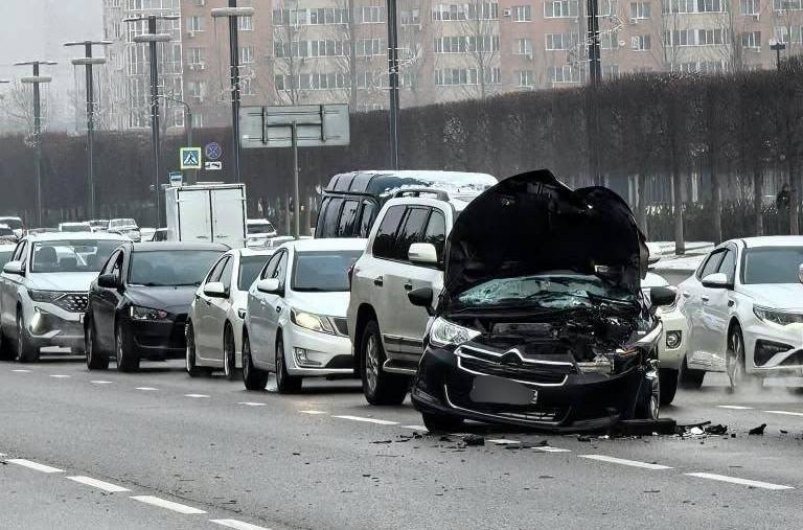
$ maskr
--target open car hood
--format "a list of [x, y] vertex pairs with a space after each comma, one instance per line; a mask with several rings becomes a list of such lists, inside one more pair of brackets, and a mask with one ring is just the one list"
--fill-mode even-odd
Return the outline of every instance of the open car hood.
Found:
[[441, 296], [441, 307], [448, 308], [459, 294], [472, 287], [492, 279], [532, 275], [552, 271], [572, 271], [584, 274], [598, 274], [638, 295], [641, 279], [646, 275], [649, 253], [644, 238], [629, 207], [622, 198], [605, 187], [589, 187], [572, 190], [557, 180], [549, 170], [538, 170], [511, 177], [488, 189], [470, 203], [457, 219], [446, 243], [444, 286]]

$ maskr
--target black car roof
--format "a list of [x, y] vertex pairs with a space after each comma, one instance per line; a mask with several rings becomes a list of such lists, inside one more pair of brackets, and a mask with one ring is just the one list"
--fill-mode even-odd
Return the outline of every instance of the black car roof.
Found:
[[167, 251], [216, 251], [225, 252], [231, 248], [223, 244], [215, 243], [195, 243], [173, 242], [144, 242], [142, 243], [131, 243], [134, 252]]

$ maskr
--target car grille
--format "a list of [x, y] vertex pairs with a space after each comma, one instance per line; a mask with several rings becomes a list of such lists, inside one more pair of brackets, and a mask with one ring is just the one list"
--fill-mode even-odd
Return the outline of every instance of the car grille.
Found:
[[63, 295], [54, 301], [54, 305], [66, 311], [74, 313], [81, 313], [86, 310], [88, 302], [88, 294], [75, 293], [73, 294], [67, 294]]
[[462, 369], [476, 374], [496, 376], [534, 384], [553, 386], [559, 386], [565, 383], [568, 376], [573, 370], [571, 363], [559, 364], [540, 363], [536, 361], [523, 361], [516, 356], [517, 362], [513, 363], [502, 361], [508, 356], [502, 354], [467, 346], [463, 346], [456, 351], [458, 358], [458, 366]]
[[338, 334], [346, 336], [348, 335], [348, 328], [347, 319], [343, 318], [332, 318], [335, 328]]

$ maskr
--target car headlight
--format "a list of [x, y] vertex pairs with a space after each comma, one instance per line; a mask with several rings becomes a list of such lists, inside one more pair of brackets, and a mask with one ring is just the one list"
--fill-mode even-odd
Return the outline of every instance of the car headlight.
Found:
[[442, 318], [438, 317], [433, 322], [430, 328], [430, 341], [434, 346], [442, 347], [451, 345], [458, 346], [471, 340], [481, 335], [481, 332], [458, 325]]
[[57, 299], [65, 293], [59, 291], [39, 290], [30, 290], [28, 293], [31, 300], [35, 302], [39, 302], [52, 303]]
[[300, 327], [314, 331], [330, 334], [334, 334], [334, 330], [331, 325], [327, 317], [314, 314], [293, 309], [291, 312], [291, 321]]
[[164, 310], [151, 308], [140, 306], [130, 306], [130, 316], [133, 320], [146, 321], [160, 321], [169, 320], [171, 314]]
[[803, 323], [803, 314], [797, 313], [786, 312], [762, 306], [754, 305], [753, 308], [754, 313], [760, 320], [771, 323], [778, 324], [783, 326], [795, 323]]

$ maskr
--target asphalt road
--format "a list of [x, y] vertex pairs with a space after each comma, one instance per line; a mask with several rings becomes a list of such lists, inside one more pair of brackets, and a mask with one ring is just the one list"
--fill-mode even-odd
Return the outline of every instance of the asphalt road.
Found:
[[[485, 435], [485, 446], [465, 447], [458, 435], [445, 440], [426, 434], [411, 406], [380, 408], [367, 406], [356, 381], [306, 382], [303, 394], [282, 397], [273, 392], [245, 392], [241, 382], [229, 382], [220, 377], [190, 379], [179, 363], [145, 363], [142, 373], [88, 372], [80, 360], [48, 359], [36, 366], [0, 362], [0, 453], [0, 527], [4, 529], [101, 528], [383, 529], [390, 528], [683, 528], [800, 528], [803, 473], [799, 464], [803, 440], [803, 397], [780, 388], [760, 388], [729, 395], [722, 380], [712, 377], [700, 392], [680, 392], [675, 405], [662, 412], [684, 424], [707, 420], [729, 426], [728, 435], [695, 438], [666, 436], [614, 439], [555, 436], [468, 424], [465, 431]], [[764, 436], [749, 436], [748, 429], [767, 423]]]

